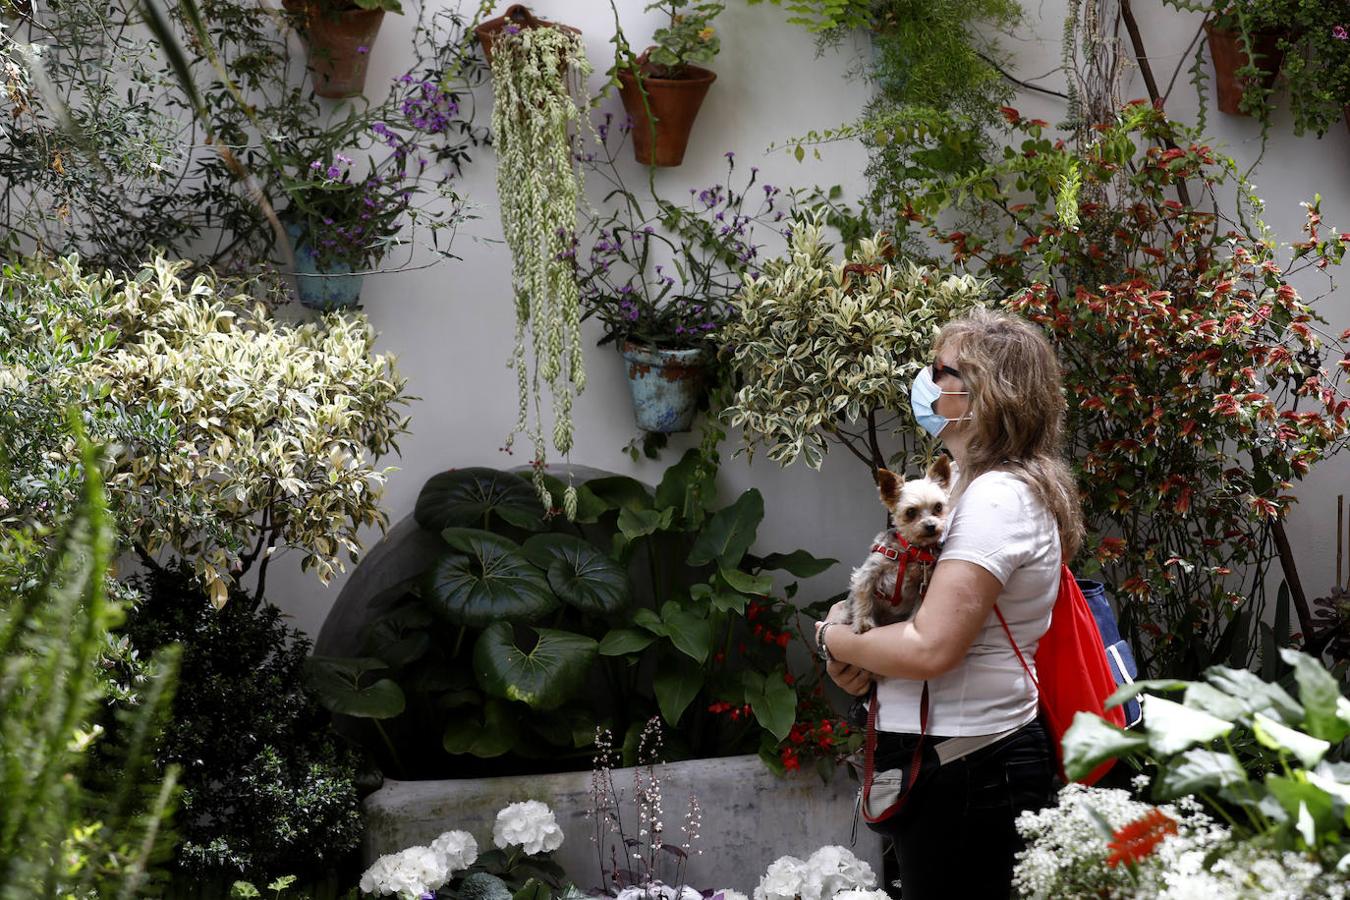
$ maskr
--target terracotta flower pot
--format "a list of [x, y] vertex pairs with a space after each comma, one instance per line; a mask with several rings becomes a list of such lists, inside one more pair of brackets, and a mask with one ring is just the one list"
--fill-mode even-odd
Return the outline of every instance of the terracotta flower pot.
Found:
[[626, 111], [634, 123], [631, 133], [636, 159], [640, 164], [673, 167], [682, 163], [692, 127], [706, 94], [716, 78], [716, 72], [689, 64], [686, 68], [687, 77], [677, 79], [653, 77], [643, 72], [640, 83], [646, 88], [647, 102], [645, 106], [638, 78], [630, 69], [619, 69], [620, 93]]
[[644, 431], [660, 433], [684, 432], [690, 430], [704, 386], [708, 363], [708, 352], [700, 349], [673, 350], [626, 342], [620, 347], [630, 388], [636, 423]]
[[312, 5], [307, 9], [307, 25], [310, 52], [308, 66], [314, 80], [316, 95], [328, 98], [342, 98], [361, 94], [364, 88], [368, 67], [369, 55], [385, 15], [384, 10], [353, 9], [335, 13], [324, 12]]
[[483, 50], [486, 61], [491, 65], [492, 55], [492, 45], [496, 36], [508, 27], [523, 28], [552, 27], [578, 35], [582, 34], [580, 29], [537, 18], [524, 4], [513, 4], [500, 16], [483, 22], [474, 28], [475, 34]]
[[[1238, 33], [1206, 23], [1205, 28], [1215, 71], [1215, 81], [1218, 109], [1227, 114], [1244, 115], [1240, 107], [1244, 93], [1251, 86], [1254, 79], [1239, 76], [1237, 72], [1248, 65], [1249, 60]], [[1252, 47], [1257, 56], [1256, 62], [1265, 73], [1260, 80], [1261, 87], [1268, 90], [1273, 84], [1283, 61], [1283, 51], [1277, 46], [1282, 35], [1278, 32], [1260, 32], [1252, 35]]]

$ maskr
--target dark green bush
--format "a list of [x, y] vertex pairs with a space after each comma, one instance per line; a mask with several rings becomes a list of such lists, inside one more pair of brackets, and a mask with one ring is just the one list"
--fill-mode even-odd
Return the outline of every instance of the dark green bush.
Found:
[[180, 681], [171, 723], [159, 753], [161, 765], [180, 765], [183, 790], [177, 827], [181, 840], [175, 859], [176, 871], [195, 880], [246, 877], [256, 881], [291, 873], [310, 880], [342, 864], [358, 844], [361, 832], [354, 754], [328, 729], [328, 714], [303, 687], [302, 667], [311, 645], [299, 631], [285, 625], [278, 609], [235, 589], [223, 609], [214, 610], [186, 564], [176, 562], [132, 580], [145, 599], [129, 616], [124, 631], [140, 653], [176, 641], [183, 647]]

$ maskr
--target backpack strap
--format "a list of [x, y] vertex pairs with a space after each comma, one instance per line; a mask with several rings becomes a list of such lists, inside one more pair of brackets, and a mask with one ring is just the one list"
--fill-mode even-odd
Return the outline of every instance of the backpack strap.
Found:
[[1001, 611], [995, 602], [993, 609], [1018, 659], [1024, 670], [1039, 693], [1040, 688], [1039, 681], [1026, 662], [1024, 657]]
[[876, 683], [871, 688], [864, 752], [863, 782], [861, 796], [861, 812], [864, 819], [873, 824], [881, 822], [898, 813], [910, 796], [919, 774], [929, 715], [929, 685], [926, 679], [923, 684], [920, 702], [920, 734], [911, 761], [904, 789], [893, 804], [874, 816], [869, 813], [870, 794], [875, 773], [874, 766], [874, 757], [877, 738], [876, 727], [879, 705]]

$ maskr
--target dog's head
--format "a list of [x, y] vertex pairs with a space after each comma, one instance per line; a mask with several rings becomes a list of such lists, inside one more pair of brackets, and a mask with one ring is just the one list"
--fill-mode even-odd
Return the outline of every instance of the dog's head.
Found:
[[943, 540], [948, 522], [948, 502], [952, 476], [950, 461], [946, 456], [939, 455], [924, 478], [908, 480], [884, 468], [878, 470], [878, 484], [881, 500], [890, 512], [893, 525], [900, 536], [913, 545], [924, 547], [936, 546]]

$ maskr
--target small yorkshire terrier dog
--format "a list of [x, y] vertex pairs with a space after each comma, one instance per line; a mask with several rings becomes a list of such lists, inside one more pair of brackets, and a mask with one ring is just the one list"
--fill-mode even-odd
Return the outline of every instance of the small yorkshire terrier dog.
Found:
[[859, 634], [878, 626], [906, 620], [914, 614], [927, 587], [948, 522], [948, 504], [952, 475], [951, 463], [946, 456], [938, 455], [924, 478], [908, 480], [884, 468], [878, 470], [878, 484], [881, 501], [889, 511], [892, 527], [877, 535], [870, 556], [851, 575], [846, 622]]

